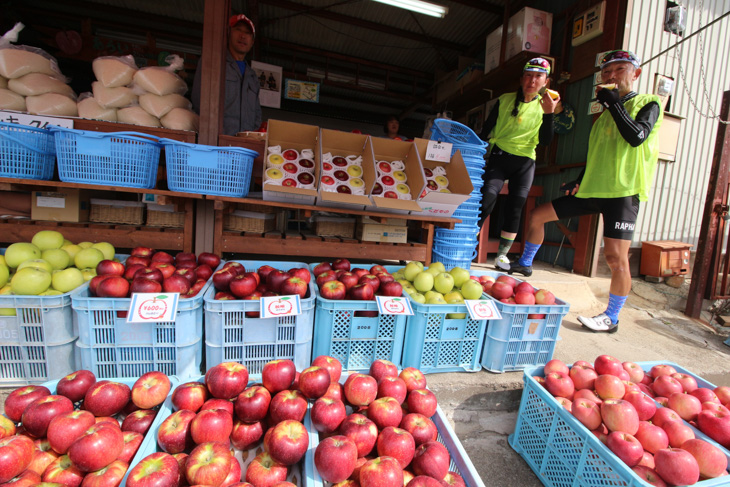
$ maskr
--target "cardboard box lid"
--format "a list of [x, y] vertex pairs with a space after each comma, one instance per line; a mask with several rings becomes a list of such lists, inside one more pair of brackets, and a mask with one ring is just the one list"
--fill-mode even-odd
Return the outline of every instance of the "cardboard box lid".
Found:
[[452, 193], [445, 193], [434, 191], [428, 192], [425, 196], [417, 198], [419, 202], [445, 204], [458, 206], [469, 198], [471, 193], [474, 189], [469, 174], [462, 157], [460, 151], [457, 150], [452, 157], [450, 163], [444, 163], [426, 160], [425, 156], [429, 140], [415, 138], [414, 142], [418, 150], [424, 168], [432, 169], [438, 166], [446, 168], [446, 176], [449, 181], [449, 189]]
[[398, 141], [387, 138], [371, 137], [371, 148], [373, 152], [372, 156], [374, 163], [384, 160], [390, 162], [398, 160], [404, 161], [408, 187], [410, 187], [412, 199], [407, 200], [388, 198], [381, 195], [369, 195], [376, 208], [392, 209], [406, 211], [421, 211], [417, 199], [425, 187], [426, 181], [420, 156], [418, 150], [413, 142]]
[[317, 180], [319, 184], [321, 169], [321, 154], [329, 153], [333, 156], [348, 156], [353, 155], [362, 156], [362, 167], [363, 171], [362, 178], [364, 182], [364, 195], [357, 195], [325, 191], [319, 186], [319, 195], [320, 201], [331, 203], [331, 207], [340, 204], [368, 207], [371, 203], [369, 196], [375, 181], [375, 172], [371, 146], [369, 136], [362, 134], [357, 134], [328, 129], [321, 129], [320, 134], [319, 159], [317, 163]]
[[[262, 171], [263, 190], [315, 197], [317, 196], [317, 185], [319, 181], [319, 127], [305, 124], [275, 120], [268, 120], [266, 143], [264, 154], [264, 161]], [[266, 162], [269, 152], [269, 146], [281, 146], [282, 150], [294, 149], [300, 152], [305, 149], [311, 149], [314, 153], [315, 173], [314, 171], [315, 188], [311, 189], [288, 187], [266, 183], [265, 172], [267, 168]]]

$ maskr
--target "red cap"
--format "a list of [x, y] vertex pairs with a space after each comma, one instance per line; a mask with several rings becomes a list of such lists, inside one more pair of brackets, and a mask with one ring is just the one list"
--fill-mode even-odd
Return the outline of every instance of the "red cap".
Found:
[[245, 22], [249, 26], [253, 34], [255, 37], [256, 33], [255, 28], [253, 23], [246, 15], [242, 14], [238, 14], [230, 17], [229, 22], [229, 27], [234, 27], [237, 23], [241, 22]]

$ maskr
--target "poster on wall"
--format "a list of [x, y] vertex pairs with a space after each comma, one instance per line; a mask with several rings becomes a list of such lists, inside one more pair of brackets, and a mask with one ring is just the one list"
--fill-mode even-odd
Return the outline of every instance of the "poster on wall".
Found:
[[291, 79], [287, 79], [285, 85], [284, 97], [287, 99], [317, 103], [319, 102], [319, 91], [320, 83], [300, 81]]
[[252, 61], [251, 65], [255, 72], [259, 80], [260, 88], [259, 95], [259, 99], [261, 106], [276, 108], [281, 108], [282, 78], [282, 67], [256, 61]]

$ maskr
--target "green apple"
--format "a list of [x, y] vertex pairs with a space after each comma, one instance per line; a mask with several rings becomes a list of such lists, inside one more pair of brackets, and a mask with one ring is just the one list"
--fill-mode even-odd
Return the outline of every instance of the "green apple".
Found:
[[4, 287], [7, 283], [9, 279], [10, 274], [9, 273], [9, 268], [4, 264], [0, 264], [0, 288]]
[[463, 303], [464, 301], [463, 295], [457, 290], [453, 290], [453, 291], [444, 295], [444, 299], [445, 299], [447, 303], [452, 304], [452, 302], [456, 302]]
[[83, 248], [79, 251], [74, 258], [74, 262], [76, 267], [80, 269], [87, 268], [96, 268], [99, 262], [104, 261], [104, 256], [102, 252], [98, 249], [94, 248]]
[[61, 249], [67, 252], [73, 262], [75, 256], [82, 248], [75, 244], [69, 244], [61, 247]]
[[8, 265], [5, 259], [4, 255], [0, 255], [0, 264], [8, 266], [6, 265]]
[[50, 249], [42, 251], [42, 259], [49, 263], [53, 268], [55, 270], [61, 270], [65, 269], [70, 265], [71, 261], [71, 257], [65, 250], [61, 249]]
[[418, 292], [424, 293], [431, 290], [434, 284], [434, 275], [427, 272], [423, 271], [416, 275], [413, 281], [413, 285]]
[[41, 250], [34, 244], [26, 242], [17, 242], [8, 246], [5, 252], [5, 259], [9, 268], [16, 268], [23, 262], [27, 260], [40, 259], [41, 257]]
[[480, 299], [483, 293], [483, 289], [480, 283], [472, 279], [468, 279], [461, 287], [461, 293], [465, 299], [473, 300], [476, 299]]
[[59, 291], [62, 293], [66, 293], [76, 288], [85, 282], [82, 271], [74, 267], [73, 267], [53, 273], [52, 278], [52, 288]]
[[432, 296], [431, 298], [427, 298], [426, 300], [426, 304], [432, 305], [439, 304], [447, 304], [445, 300], [444, 300], [442, 296]]
[[79, 242], [77, 245], [83, 249], [88, 248], [93, 246], [93, 243], [88, 241], [82, 241], [84, 242]]
[[423, 271], [431, 274], [435, 277], [441, 273], [444, 272], [437, 267], [430, 267], [426, 269]]
[[446, 270], [444, 264], [440, 262], [433, 262], [429, 265], [429, 269], [432, 269], [437, 270], [440, 272], [446, 272]]
[[17, 271], [11, 280], [11, 290], [14, 295], [38, 295], [46, 290], [50, 287], [52, 279], [51, 273], [41, 269], [31, 267], [27, 267]]
[[63, 244], [62, 247], [65, 246], [70, 245], [74, 245], [72, 244], [74, 243], [69, 240], [64, 238]]
[[459, 267], [453, 267], [449, 272], [454, 279], [454, 286], [459, 289], [469, 278], [470, 280], [470, 275], [469, 271], [463, 268]]
[[403, 273], [405, 279], [411, 282], [413, 282], [418, 274], [422, 272], [422, 267], [419, 266], [417, 262], [409, 262], [405, 267]]
[[449, 273], [443, 272], [438, 274], [435, 278], [434, 283], [434, 288], [439, 292], [443, 294], [449, 293], [454, 287], [454, 278]]
[[100, 250], [104, 256], [104, 259], [113, 260], [115, 255], [116, 250], [115, 250], [114, 246], [107, 242], [100, 242], [92, 244], [92, 248], [96, 248]]
[[417, 293], [410, 294], [411, 299], [419, 303], [424, 304], [426, 303], [426, 299], [424, 295], [416, 292]]
[[64, 242], [64, 237], [60, 232], [51, 230], [43, 230], [36, 233], [32, 238], [31, 242], [38, 247], [41, 251], [51, 249], [57, 249], [61, 248]]
[[55, 289], [49, 288], [49, 289], [38, 295], [43, 296], [53, 296], [65, 294]]
[[424, 295], [427, 301], [432, 298], [436, 297], [442, 299], [443, 301], [444, 295], [436, 291], [431, 290], [431, 291], [426, 292]]
[[87, 269], [82, 269], [82, 275], [84, 276], [84, 280], [87, 281], [91, 280], [91, 279], [97, 275], [96, 271], [97, 270], [89, 268], [85, 268]]
[[53, 266], [48, 262], [42, 259], [35, 259], [31, 260], [25, 261], [18, 266], [17, 271], [28, 267], [32, 267], [44, 270], [50, 273], [54, 270]]
[[399, 270], [392, 274], [395, 280], [400, 280], [405, 278], [404, 274], [402, 270]]
[[[16, 312], [15, 308], [0, 308], [0, 316], [16, 316]], [[11, 294], [11, 284], [7, 284], [0, 289], [0, 296], [7, 295]]]

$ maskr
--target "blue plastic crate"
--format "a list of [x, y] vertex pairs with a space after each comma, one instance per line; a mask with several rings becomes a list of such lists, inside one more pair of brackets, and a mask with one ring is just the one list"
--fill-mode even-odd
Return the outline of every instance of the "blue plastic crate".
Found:
[[212, 283], [210, 279], [196, 296], [179, 300], [175, 322], [127, 323], [126, 317], [132, 298], [110, 298], [92, 297], [88, 288], [80, 289], [71, 296], [72, 307], [78, 324], [79, 340], [77, 347], [77, 366], [91, 370], [98, 377], [136, 377], [153, 370], [158, 370], [169, 376], [189, 377], [201, 373], [202, 345], [203, 296]]
[[439, 139], [456, 144], [486, 148], [487, 143], [483, 141], [467, 126], [449, 119], [435, 119], [431, 128], [432, 132], [431, 139], [434, 140]]
[[250, 184], [254, 158], [258, 156], [256, 152], [249, 149], [237, 147], [221, 147], [187, 143], [166, 139], [160, 139], [165, 148], [168, 187], [173, 191], [235, 197], [245, 197], [248, 193]]
[[54, 134], [48, 130], [12, 123], [0, 122], [0, 176], [5, 177], [44, 180], [50, 180], [53, 176], [56, 152]]
[[[569, 304], [557, 298], [554, 305], [513, 305], [500, 302], [485, 294], [486, 298], [494, 301], [502, 316], [500, 320], [491, 320], [487, 332], [481, 360], [482, 366], [487, 370], [500, 373], [506, 371], [521, 370], [529, 366], [544, 366], [553, 356], [562, 320], [569, 310]], [[485, 271], [478, 275], [490, 275], [496, 279], [504, 273]], [[530, 317], [530, 315], [544, 315], [544, 317]]]
[[[400, 366], [407, 319], [405, 315], [378, 314], [376, 301], [344, 300], [331, 300], [322, 297], [316, 288], [316, 308], [314, 329], [313, 356], [326, 355], [336, 358], [343, 364], [343, 370], [350, 371], [367, 372], [372, 362], [377, 359], [386, 359]], [[393, 273], [402, 267], [385, 265], [387, 271]], [[363, 312], [375, 312], [377, 316], [356, 316]], [[353, 264], [353, 267], [361, 267], [369, 269], [373, 266]], [[311, 271], [318, 264], [310, 264]]]
[[[477, 255], [477, 250], [476, 245], [471, 245], [463, 247], [456, 247], [449, 245], [442, 245], [434, 244], [432, 248], [432, 261], [436, 261], [444, 263], [447, 271], [454, 267], [463, 267], [470, 270], [470, 264]], [[461, 263], [468, 264], [467, 268], [456, 263]]]
[[[509, 437], [509, 444], [526, 462], [544, 485], [549, 487], [568, 486], [647, 486], [632, 470], [609, 450], [602, 442], [559, 403], [532, 376], [543, 376], [543, 366], [538, 367], [529, 367], [524, 370], [524, 387], [515, 430]], [[727, 476], [695, 483], [699, 487], [730, 486]], [[644, 368], [660, 362], [638, 364]], [[701, 434], [696, 432], [697, 437], [711, 441]]]
[[[253, 376], [259, 376], [266, 362], [277, 359], [290, 359], [295, 363], [297, 370], [302, 370], [310, 365], [311, 359], [315, 306], [315, 294], [314, 275], [309, 283], [309, 297], [301, 299], [301, 315], [267, 319], [247, 317], [245, 312], [258, 312], [260, 308], [259, 300], [214, 300], [215, 288], [211, 287], [205, 295], [205, 331], [206, 369], [223, 362], [236, 362], [244, 364]], [[307, 264], [298, 262], [239, 261], [246, 269], [254, 271], [265, 264], [284, 271], [293, 268], [307, 268]]]
[[112, 132], [108, 133], [78, 130], [52, 126], [48, 127], [55, 135], [56, 151], [60, 180], [66, 182], [107, 185], [148, 189], [155, 187], [161, 147], [156, 136], [134, 132]]

